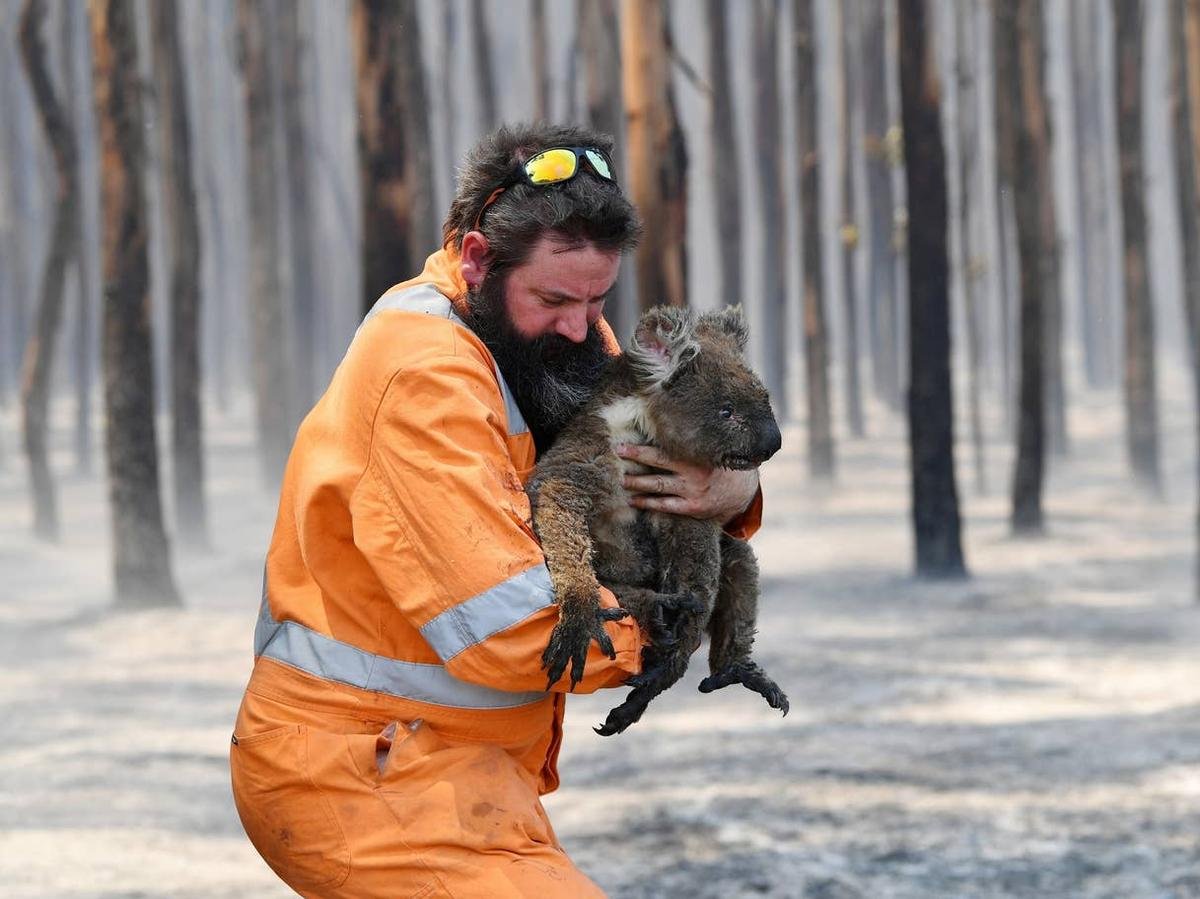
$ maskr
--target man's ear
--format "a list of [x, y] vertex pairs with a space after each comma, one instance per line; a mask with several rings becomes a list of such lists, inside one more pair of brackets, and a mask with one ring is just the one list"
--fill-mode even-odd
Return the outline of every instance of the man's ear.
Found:
[[626, 351], [635, 372], [644, 386], [661, 386], [668, 381], [699, 352], [700, 347], [694, 336], [695, 317], [689, 308], [659, 306], [644, 312]]
[[476, 229], [466, 233], [463, 237], [460, 258], [461, 273], [466, 284], [471, 288], [478, 287], [486, 277], [491, 263], [490, 246], [488, 240], [484, 234]]

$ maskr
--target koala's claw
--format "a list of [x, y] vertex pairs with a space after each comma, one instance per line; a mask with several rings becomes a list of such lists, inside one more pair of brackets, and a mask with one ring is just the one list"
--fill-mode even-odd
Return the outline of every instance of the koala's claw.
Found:
[[656, 646], [666, 649], [674, 647], [678, 642], [682, 627], [689, 616], [698, 614], [704, 610], [704, 603], [689, 591], [675, 594], [662, 594], [650, 611], [648, 623], [652, 640]]
[[785, 717], [790, 709], [788, 698], [775, 682], [767, 676], [757, 664], [751, 661], [744, 661], [731, 664], [711, 674], [701, 682], [698, 689], [703, 693], [709, 693], [734, 683], [739, 683], [762, 696], [772, 708], [779, 709]]
[[604, 622], [618, 620], [629, 615], [627, 610], [618, 608], [588, 610], [582, 614], [571, 615], [563, 614], [552, 632], [551, 638], [542, 657], [542, 666], [548, 672], [547, 691], [560, 679], [569, 664], [571, 668], [571, 691], [583, 679], [587, 653], [592, 639], [596, 641], [600, 649], [611, 659], [615, 658], [615, 651], [611, 639], [604, 628]]

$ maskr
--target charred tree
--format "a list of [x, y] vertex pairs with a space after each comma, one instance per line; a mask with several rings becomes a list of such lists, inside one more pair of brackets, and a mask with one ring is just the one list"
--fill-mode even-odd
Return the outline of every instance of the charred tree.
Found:
[[839, 8], [838, 22], [841, 56], [841, 79], [839, 95], [839, 119], [841, 142], [839, 165], [841, 208], [842, 277], [844, 320], [844, 365], [847, 418], [850, 435], [861, 438], [865, 432], [861, 399], [858, 335], [858, 302], [856, 276], [856, 257], [859, 240], [859, 230], [855, 221], [853, 98], [856, 92], [855, 21], [854, 11], [857, 3], [844, 1]]
[[1078, 158], [1074, 170], [1077, 174], [1080, 314], [1085, 374], [1089, 386], [1096, 388], [1112, 385], [1114, 378], [1113, 349], [1106, 320], [1113, 305], [1106, 265], [1111, 224], [1106, 200], [1108, 179], [1105, 174], [1103, 114], [1103, 84], [1099, 64], [1097, 5], [1090, 0], [1071, 0], [1069, 8], [1071, 71], [1074, 101], [1072, 112]]
[[977, 56], [975, 34], [976, 4], [971, 0], [954, 5], [956, 41], [955, 69], [957, 93], [960, 187], [958, 225], [961, 236], [968, 388], [968, 405], [977, 492], [982, 495], [987, 493], [986, 465], [981, 407], [981, 278], [983, 271], [983, 253], [972, 208], [980, 182], [978, 167], [981, 151], [982, 136], [978, 119], [978, 90], [975, 72]]
[[781, 114], [778, 83], [778, 0], [755, 0], [753, 8], [753, 50], [756, 72], [754, 102], [755, 137], [754, 144], [755, 169], [759, 184], [762, 230], [761, 259], [763, 282], [761, 301], [762, 321], [777, 325], [766, 329], [763, 345], [765, 353], [762, 373], [765, 384], [774, 399], [775, 408], [782, 414], [790, 407], [785, 389], [787, 348], [786, 333], [778, 324], [786, 320], [786, 212], [783, 192], [779, 187], [784, 183], [783, 154], [779, 151]]
[[1013, 480], [1011, 524], [1015, 533], [1039, 533], [1043, 527], [1041, 499], [1045, 459], [1045, 310], [1047, 305], [1046, 232], [1049, 226], [1042, 197], [1050, 192], [1048, 140], [1048, 115], [1044, 99], [1042, 37], [1043, 33], [1040, 0], [1019, 0], [1016, 6], [1001, 5], [996, 8], [996, 58], [1011, 66], [1011, 77], [1001, 79], [1005, 96], [998, 100], [1011, 118], [1005, 128], [1004, 139], [1014, 142], [1002, 150], [1011, 161], [1017, 220], [1017, 239], [1020, 262], [1020, 352], [1017, 457]]
[[[310, 95], [307, 73], [312, 70], [311, 48], [302, 27], [300, 3], [290, 0], [281, 5], [278, 27], [281, 64], [283, 134], [286, 153], [286, 174], [290, 247], [288, 266], [291, 275], [289, 292], [293, 314], [296, 353], [293, 362], [294, 408], [303, 414], [316, 400], [320, 386], [315, 381], [314, 360], [318, 354], [317, 320], [319, 313], [316, 262], [318, 255], [317, 225], [313, 209], [316, 162], [311, 149], [314, 145], [307, 122], [306, 102]], [[424, 188], [427, 192], [433, 188], [431, 182]]]
[[932, 32], [933, 19], [924, 0], [900, 0], [899, 34], [902, 111], [907, 196], [921, 201], [910, 203], [909, 236], [909, 290], [910, 386], [908, 395], [916, 565], [918, 576], [953, 577], [965, 575], [953, 453], [953, 412], [950, 361], [950, 332], [948, 282], [946, 174], [940, 122], [940, 90], [935, 53], [925, 40]]
[[64, 278], [67, 267], [77, 256], [78, 220], [78, 169], [77, 144], [69, 113], [54, 90], [41, 31], [46, 15], [44, 0], [26, 0], [20, 23], [21, 57], [33, 94], [41, 127], [53, 154], [57, 178], [54, 216], [47, 258], [41, 280], [36, 327], [26, 347], [21, 388], [24, 449], [28, 458], [33, 505], [33, 529], [38, 538], [56, 542], [59, 538], [59, 521], [55, 485], [50, 469], [47, 443], [49, 386], [64, 301]]
[[638, 304], [642, 309], [661, 303], [680, 306], [687, 304], [686, 213], [686, 179], [688, 160], [684, 135], [677, 113], [671, 82], [669, 22], [665, 0], [621, 0], [622, 83], [626, 120], [630, 194], [642, 217], [645, 232], [636, 254]]
[[176, 0], [155, 0], [150, 6], [153, 41], [152, 53], [157, 92], [159, 132], [163, 168], [165, 217], [170, 260], [171, 382], [171, 436], [174, 461], [173, 476], [177, 536], [182, 544], [199, 549], [208, 544], [203, 451], [203, 420], [201, 404], [200, 311], [201, 242], [189, 131], [186, 84], [182, 61]]
[[1156, 375], [1154, 348], [1155, 336], [1153, 306], [1148, 292], [1145, 193], [1142, 139], [1142, 102], [1143, 32], [1144, 13], [1142, 0], [1114, 0], [1112, 5], [1117, 46], [1117, 108], [1121, 182], [1120, 190], [1124, 240], [1125, 314], [1125, 362], [1124, 385], [1128, 453], [1132, 470], [1139, 483], [1156, 494], [1161, 492], [1159, 456]]
[[[484, 0], [473, 0], [470, 18], [472, 50], [475, 74], [476, 97], [479, 104], [480, 134], [490, 131], [499, 124], [499, 115], [495, 84], [496, 83], [492, 55], [492, 46]], [[368, 0], [374, 5], [379, 6], [381, 0]]]
[[431, 154], [428, 135], [428, 107], [421, 58], [416, 5], [414, 1], [358, 0], [353, 9], [352, 31], [357, 61], [358, 142], [363, 224], [363, 310], [368, 310], [389, 287], [421, 270], [426, 254], [436, 247], [432, 195]]
[[90, 205], [98, 194], [91, 165], [94, 142], [88, 129], [91, 119], [88, 109], [90, 76], [80, 91], [80, 75], [86, 75], [79, 61], [91, 59], [86, 40], [86, 10], [80, 4], [68, 4], [61, 13], [64, 98], [69, 117], [77, 123], [79, 132], [77, 166], [80, 199], [76, 206], [73, 238], [77, 278], [77, 317], [75, 333], [74, 358], [76, 396], [75, 433], [76, 468], [81, 474], [91, 473], [93, 448], [92, 437], [91, 398], [93, 383], [94, 298], [98, 294], [94, 236], [88, 227]]
[[145, 151], [133, 0], [93, 0], [90, 4], [97, 118], [102, 149], [103, 277], [105, 301], [103, 351], [105, 378], [106, 442], [113, 542], [116, 604], [128, 607], [172, 606], [180, 603], [170, 566], [170, 551], [163, 525], [159, 487], [157, 444], [154, 425], [154, 371], [151, 357], [146, 212], [142, 176]]
[[551, 103], [550, 96], [550, 80], [548, 70], [548, 61], [546, 27], [546, 7], [545, 0], [531, 0], [530, 9], [531, 55], [533, 90], [533, 118], [537, 120], [547, 120], [550, 116]]
[[709, 79], [712, 89], [710, 144], [713, 163], [713, 184], [716, 205], [720, 267], [720, 302], [725, 305], [741, 301], [741, 194], [736, 174], [741, 170], [738, 163], [738, 135], [734, 120], [728, 55], [726, 5], [724, 0], [706, 0], [706, 15], [709, 58]]
[[259, 456], [264, 483], [276, 484], [283, 472], [290, 444], [292, 423], [290, 369], [280, 271], [281, 241], [279, 231], [275, 128], [279, 113], [278, 104], [277, 65], [270, 51], [276, 24], [276, 5], [270, 0], [239, 0], [238, 13], [239, 48], [247, 126], [247, 201], [249, 210], [251, 333], [253, 349], [253, 376], [256, 400]]
[[887, 98], [887, 33], [886, 10], [888, 0], [872, 0], [861, 5], [862, 69], [860, 96], [863, 113], [863, 151], [866, 159], [869, 248], [869, 270], [868, 329], [872, 345], [873, 381], [876, 394], [893, 408], [899, 409], [901, 380], [897, 353], [896, 258], [897, 243], [894, 233], [895, 207], [892, 184], [892, 171], [897, 162], [895, 130], [889, 118]]
[[795, 104], [796, 151], [800, 166], [798, 201], [801, 209], [802, 269], [802, 304], [807, 394], [808, 438], [809, 475], [818, 480], [830, 480], [834, 477], [835, 466], [830, 395], [828, 335], [822, 286], [820, 168], [820, 156], [817, 126], [817, 74], [815, 54], [816, 35], [812, 0], [793, 0], [794, 54], [794, 74], [797, 84]]
[[[1200, 448], [1200, 0], [1175, 0], [1175, 60], [1176, 148], [1183, 240], [1185, 281], [1183, 295], [1192, 366], [1197, 444]], [[1196, 537], [1194, 595], [1200, 602], [1200, 496], [1196, 516]], [[1200, 484], [1200, 451], [1197, 452], [1197, 483]]]

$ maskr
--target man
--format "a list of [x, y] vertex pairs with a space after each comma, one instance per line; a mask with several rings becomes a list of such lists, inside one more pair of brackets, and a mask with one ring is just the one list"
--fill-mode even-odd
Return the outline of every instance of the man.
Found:
[[[576, 897], [603, 894], [565, 857], [537, 796], [558, 786], [556, 766], [568, 676], [547, 689], [540, 658], [558, 618], [547, 571], [532, 531], [523, 487], [536, 455], [579, 406], [616, 342], [601, 315], [621, 259], [639, 235], [636, 215], [611, 176], [611, 140], [578, 128], [540, 126], [499, 130], [468, 157], [444, 229], [444, 249], [430, 257], [421, 276], [387, 291], [363, 322], [327, 391], [301, 425], [285, 471], [277, 520], [267, 558], [253, 672], [239, 713], [231, 750], [232, 783], [239, 814], [254, 845], [281, 878], [304, 896]], [[758, 526], [757, 475], [679, 465], [646, 446], [628, 454], [661, 468], [662, 474], [629, 479], [638, 506], [726, 521], [741, 536]], [[639, 669], [642, 638], [635, 621], [614, 611], [606, 626], [615, 651], [612, 659], [591, 646], [580, 693], [620, 684]], [[615, 610], [618, 600], [604, 590], [601, 604]]]

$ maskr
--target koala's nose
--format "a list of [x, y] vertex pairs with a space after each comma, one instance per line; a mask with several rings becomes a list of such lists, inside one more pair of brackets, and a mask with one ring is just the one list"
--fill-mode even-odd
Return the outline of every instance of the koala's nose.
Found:
[[782, 445], [782, 438], [780, 429], [775, 421], [771, 420], [764, 425], [759, 434], [758, 443], [758, 456], [765, 461], [778, 452]]

